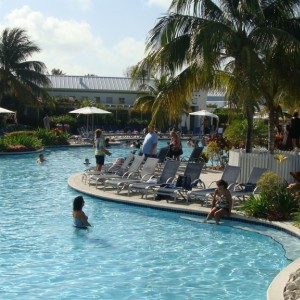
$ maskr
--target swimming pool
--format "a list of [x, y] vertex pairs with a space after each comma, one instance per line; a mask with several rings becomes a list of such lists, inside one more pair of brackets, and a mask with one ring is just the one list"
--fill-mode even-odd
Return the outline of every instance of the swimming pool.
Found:
[[[72, 227], [72, 200], [78, 193], [67, 186], [67, 180], [69, 176], [84, 169], [83, 162], [86, 157], [94, 162], [93, 151], [90, 147], [49, 149], [44, 152], [48, 162], [44, 165], [35, 164], [36, 155], [0, 156], [1, 193], [0, 268], [0, 295], [2, 299], [196, 299], [265, 299], [267, 287], [278, 272], [290, 263], [281, 244], [270, 237], [247, 230], [253, 226], [231, 222], [224, 226], [216, 226], [191, 222], [182, 219], [180, 214], [102, 201], [85, 195], [86, 204], [85, 211], [94, 227], [88, 231], [79, 230]], [[299, 240], [280, 232], [287, 243], [293, 243], [295, 251], [299, 253]], [[129, 152], [127, 147], [112, 148], [114, 156], [121, 156]], [[268, 227], [267, 233], [275, 231]]]

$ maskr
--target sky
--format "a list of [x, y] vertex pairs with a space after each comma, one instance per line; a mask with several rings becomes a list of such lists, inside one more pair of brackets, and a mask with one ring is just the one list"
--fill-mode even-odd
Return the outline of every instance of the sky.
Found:
[[0, 33], [6, 28], [24, 28], [29, 36], [42, 50], [28, 59], [42, 61], [50, 74], [52, 69], [60, 69], [67, 75], [77, 75], [81, 76], [89, 74], [108, 77], [124, 77], [127, 69], [143, 59], [145, 52], [145, 43], [148, 32], [152, 29], [159, 18], [166, 14], [172, 0], [0, 0]]

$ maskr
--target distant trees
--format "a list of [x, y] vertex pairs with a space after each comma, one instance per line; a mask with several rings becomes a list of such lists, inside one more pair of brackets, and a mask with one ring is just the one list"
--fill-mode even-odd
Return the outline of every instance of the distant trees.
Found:
[[51, 71], [51, 74], [54, 75], [65, 75], [65, 74], [62, 70], [53, 68]]

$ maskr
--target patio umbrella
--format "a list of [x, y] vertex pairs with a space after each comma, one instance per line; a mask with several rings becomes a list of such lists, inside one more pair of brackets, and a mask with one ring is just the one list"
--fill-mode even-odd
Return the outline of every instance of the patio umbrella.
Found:
[[13, 111], [11, 111], [4, 108], [0, 107], [0, 113], [16, 113]]
[[[89, 115], [92, 115], [92, 132], [94, 128], [94, 114], [108, 114], [112, 112], [110, 112], [96, 107], [92, 107], [89, 106], [81, 108], [68, 112], [70, 113], [79, 114]], [[88, 131], [88, 116], [87, 118], [87, 133]]]
[[206, 110], [202, 110], [198, 111], [190, 113], [188, 114], [191, 115], [203, 117], [208, 116], [206, 117], [216, 118], [217, 120], [217, 124], [216, 128], [218, 128], [219, 117], [216, 115]]
[[206, 116], [218, 119], [220, 118], [216, 115], [206, 110], [201, 110], [199, 111], [195, 111], [197, 112], [188, 113], [191, 115], [202, 116]]

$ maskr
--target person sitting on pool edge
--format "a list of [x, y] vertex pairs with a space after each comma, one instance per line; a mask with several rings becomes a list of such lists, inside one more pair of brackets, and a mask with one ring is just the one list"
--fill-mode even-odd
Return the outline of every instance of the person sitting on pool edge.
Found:
[[82, 209], [84, 205], [85, 202], [82, 196], [78, 196], [74, 198], [73, 203], [73, 209], [74, 227], [83, 229], [87, 229], [87, 228], [92, 225], [88, 222], [88, 215], [87, 217]]
[[218, 225], [220, 224], [220, 220], [225, 214], [229, 217], [231, 213], [232, 203], [232, 197], [230, 192], [227, 188], [229, 184], [225, 181], [221, 179], [216, 182], [217, 186], [213, 196], [212, 207], [210, 212], [207, 217], [205, 221], [206, 222], [213, 218], [215, 218], [216, 224]]

